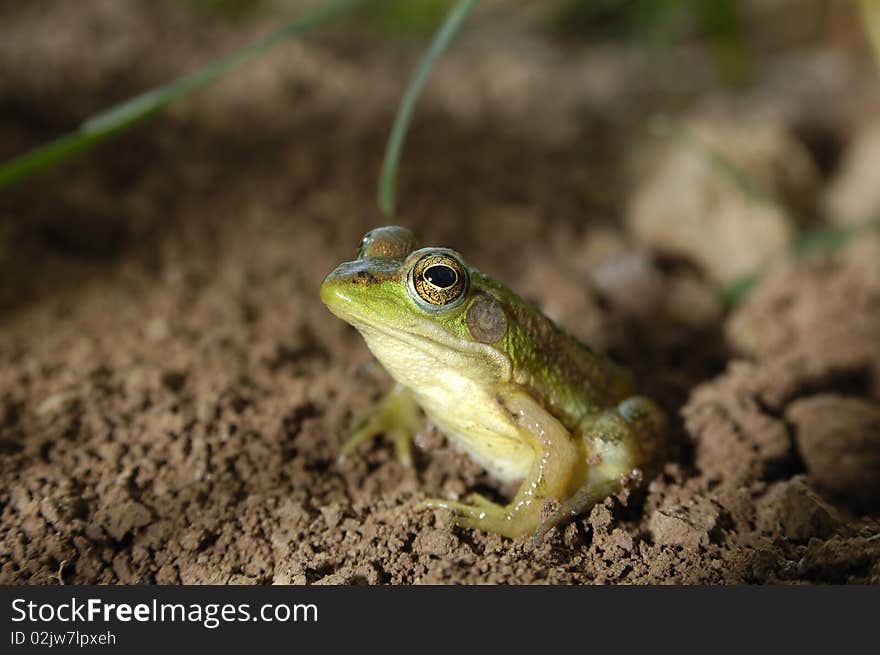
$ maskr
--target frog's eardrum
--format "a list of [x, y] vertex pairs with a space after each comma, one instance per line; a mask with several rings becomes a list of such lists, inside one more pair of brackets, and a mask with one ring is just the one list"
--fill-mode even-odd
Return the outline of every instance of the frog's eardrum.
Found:
[[481, 293], [474, 300], [468, 309], [466, 319], [468, 329], [473, 338], [480, 342], [489, 344], [494, 343], [503, 337], [507, 329], [507, 318], [500, 304], [492, 297]]

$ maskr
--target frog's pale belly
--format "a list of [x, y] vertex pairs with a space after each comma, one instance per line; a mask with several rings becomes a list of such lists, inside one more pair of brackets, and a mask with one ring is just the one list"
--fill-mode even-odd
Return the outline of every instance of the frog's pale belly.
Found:
[[438, 386], [427, 393], [414, 391], [415, 397], [433, 423], [445, 434], [464, 449], [474, 460], [499, 479], [506, 482], [524, 478], [528, 473], [535, 455], [533, 451], [520, 435], [520, 429], [512, 422], [508, 413], [500, 406], [495, 397], [479, 386], [460, 376], [450, 373], [442, 386]]
[[395, 380], [410, 390], [431, 421], [490, 473], [505, 482], [521, 479], [527, 475], [535, 457], [534, 451], [521, 435], [520, 429], [497, 400], [495, 390], [456, 372], [460, 368], [440, 360], [435, 356], [417, 348], [409, 348], [400, 340], [370, 326], [360, 325], [358, 327], [370, 349]]

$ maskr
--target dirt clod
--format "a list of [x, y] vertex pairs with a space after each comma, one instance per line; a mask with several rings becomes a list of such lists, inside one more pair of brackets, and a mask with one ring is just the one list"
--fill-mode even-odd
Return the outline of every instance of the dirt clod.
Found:
[[849, 398], [834, 394], [824, 394], [798, 400], [789, 407], [786, 416], [795, 426], [798, 449], [812, 479], [825, 490], [852, 503], [870, 506], [880, 502], [880, 405], [858, 398]]

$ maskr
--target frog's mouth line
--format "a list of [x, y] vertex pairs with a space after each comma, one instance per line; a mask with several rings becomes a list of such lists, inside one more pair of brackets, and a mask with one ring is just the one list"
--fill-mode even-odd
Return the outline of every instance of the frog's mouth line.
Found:
[[[417, 327], [409, 331], [392, 327], [387, 324], [372, 320], [358, 312], [345, 310], [351, 306], [344, 302], [341, 304], [328, 304], [328, 308], [341, 319], [353, 325], [368, 341], [369, 335], [364, 333], [364, 329], [375, 331], [400, 342], [422, 353], [444, 365], [443, 360], [437, 356], [437, 351], [441, 349], [457, 353], [470, 354], [481, 359], [490, 361], [501, 374], [502, 379], [510, 380], [512, 367], [509, 358], [502, 352], [488, 345], [451, 336], [448, 332], [428, 321], [419, 322]], [[348, 299], [339, 294], [343, 301]]]
[[[421, 325], [417, 333], [390, 327], [386, 325], [376, 325], [372, 323], [364, 322], [366, 326], [402, 342], [436, 359], [436, 351], [440, 348], [456, 352], [463, 352], [487, 358], [498, 363], [504, 362], [504, 368], [509, 368], [509, 361], [506, 355], [487, 345], [453, 337], [441, 329], [428, 323]], [[425, 328], [435, 334], [427, 334]]]

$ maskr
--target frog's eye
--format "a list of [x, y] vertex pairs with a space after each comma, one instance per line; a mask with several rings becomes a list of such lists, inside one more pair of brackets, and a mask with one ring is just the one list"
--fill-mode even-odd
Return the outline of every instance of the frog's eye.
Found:
[[462, 264], [454, 257], [446, 253], [426, 254], [417, 261], [411, 272], [411, 285], [412, 289], [421, 301], [437, 307], [449, 306], [464, 297], [468, 284], [467, 272]]

